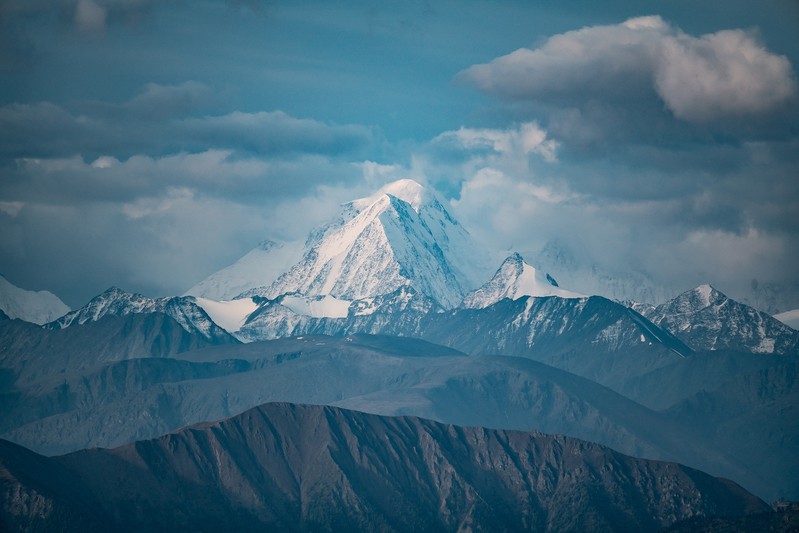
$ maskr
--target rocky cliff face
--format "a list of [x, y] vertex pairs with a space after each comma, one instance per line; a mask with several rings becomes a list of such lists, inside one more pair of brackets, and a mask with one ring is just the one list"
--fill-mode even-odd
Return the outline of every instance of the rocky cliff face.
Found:
[[[768, 511], [767, 505], [734, 484], [676, 464], [635, 459], [585, 441], [542, 434], [451, 426], [409, 417], [387, 418], [328, 407], [269, 403], [228, 420], [191, 427], [160, 438], [110, 450], [90, 450], [50, 459], [23, 451], [8, 442], [0, 443], [0, 459], [3, 470], [3, 521], [19, 524], [35, 523], [53, 528], [62, 516], [70, 526], [87, 517], [82, 514], [90, 508], [90, 518], [121, 530], [163, 529], [176, 530], [234, 530], [271, 528], [299, 531], [515, 530], [558, 531], [572, 530], [653, 531], [688, 517], [737, 515]], [[26, 506], [21, 502], [31, 494], [39, 495], [42, 505]], [[60, 474], [55, 481], [46, 473], [54, 467]]]

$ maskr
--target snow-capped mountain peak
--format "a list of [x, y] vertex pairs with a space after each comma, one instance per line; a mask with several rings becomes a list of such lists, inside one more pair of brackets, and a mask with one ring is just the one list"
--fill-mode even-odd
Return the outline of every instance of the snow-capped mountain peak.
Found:
[[536, 269], [525, 262], [522, 256], [517, 252], [505, 259], [505, 260], [492, 278], [480, 288], [467, 295], [462, 304], [466, 308], [485, 308], [505, 298], [513, 300], [526, 296], [542, 297], [547, 296], [556, 296], [564, 298], [581, 298], [585, 296], [583, 295], [560, 288], [553, 277]]
[[418, 212], [422, 206], [429, 203], [435, 199], [431, 191], [413, 179], [400, 179], [384, 186], [373, 195], [353, 201], [351, 204], [357, 208], [364, 208], [374, 203], [384, 196], [388, 195], [402, 200], [412, 206], [414, 210]]
[[449, 213], [433, 192], [412, 180], [401, 180], [389, 184], [373, 195], [344, 204], [340, 217], [310, 233], [302, 258], [270, 285], [243, 292], [240, 296], [263, 296], [273, 300], [283, 294], [294, 293], [305, 297], [328, 296], [350, 301], [391, 293], [403, 286], [412, 286], [419, 292], [432, 298], [443, 306], [451, 308], [457, 306], [465, 295], [489, 275], [484, 267], [487, 254]]
[[53, 294], [47, 291], [32, 291], [23, 289], [8, 281], [4, 276], [0, 275], [0, 309], [11, 319], [18, 318], [25, 321], [41, 325], [54, 320], [70, 311], [69, 307]]
[[186, 331], [216, 342], [235, 342], [229, 334], [212, 320], [206, 311], [198, 305], [194, 297], [165, 297], [153, 299], [137, 293], [130, 293], [116, 287], [111, 287], [94, 298], [83, 307], [67, 314], [45, 326], [54, 329], [62, 329], [72, 326], [97, 321], [107, 316], [121, 316], [144, 313], [162, 313], [174, 319]]
[[799, 353], [799, 333], [767, 314], [732, 299], [708, 284], [703, 284], [682, 294], [663, 304], [653, 308], [640, 307], [638, 311], [657, 325], [666, 329], [695, 349], [713, 350], [728, 349], [764, 353], [782, 354]]

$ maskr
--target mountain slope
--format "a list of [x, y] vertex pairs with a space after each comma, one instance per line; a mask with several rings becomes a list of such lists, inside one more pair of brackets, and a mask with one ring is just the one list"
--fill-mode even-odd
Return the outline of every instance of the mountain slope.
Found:
[[10, 318], [16, 318], [40, 325], [53, 321], [70, 311], [69, 307], [53, 294], [47, 291], [30, 291], [19, 288], [0, 275], [0, 309]]
[[729, 298], [709, 285], [701, 285], [653, 309], [644, 309], [643, 314], [654, 323], [669, 331], [691, 347], [698, 350], [716, 350], [725, 349], [767, 354], [799, 354], [799, 333], [773, 317]]
[[481, 287], [467, 295], [462, 304], [466, 308], [484, 308], [497, 302], [504, 298], [515, 300], [524, 296], [542, 297], [547, 296], [558, 296], [564, 298], [580, 298], [585, 296], [567, 290], [561, 289], [550, 275], [540, 272], [525, 262], [520, 254], [514, 253], [505, 260], [491, 279]]
[[8, 397], [3, 437], [49, 455], [96, 446], [113, 446], [161, 434], [192, 423], [226, 417], [271, 400], [336, 405], [379, 414], [421, 416], [451, 423], [526, 430], [532, 428], [596, 441], [637, 456], [677, 461], [736, 480], [750, 489], [767, 494], [784, 479], [765, 480], [746, 468], [746, 461], [731, 462], [720, 452], [686, 430], [683, 426], [590, 381], [528, 359], [508, 357], [467, 356], [454, 350], [415, 339], [362, 336], [338, 338], [312, 336], [233, 346], [217, 346], [164, 358], [125, 360], [66, 373], [55, 371]]
[[183, 296], [195, 296], [217, 301], [222, 300], [232, 300], [238, 295], [255, 287], [268, 286], [300, 259], [302, 255], [302, 242], [281, 243], [265, 240], [231, 265], [210, 275], [186, 291]]
[[20, 321], [5, 321], [0, 324], [0, 392], [28, 387], [42, 379], [54, 379], [53, 387], [66, 379], [103, 365], [127, 359], [146, 357], [163, 357], [214, 345], [213, 341], [187, 331], [172, 318], [162, 313], [149, 313], [120, 316], [106, 316], [95, 321], [63, 329], [51, 330]]
[[403, 286], [411, 285], [419, 292], [450, 308], [459, 304], [466, 292], [476, 287], [483, 280], [484, 270], [480, 267], [482, 254], [467, 232], [446, 210], [433, 193], [412, 180], [400, 180], [386, 186], [375, 195], [345, 204], [339, 219], [312, 232], [307, 241], [303, 258], [269, 286], [246, 291], [242, 296], [260, 296], [273, 299], [287, 293], [297, 293], [303, 296], [333, 296], [343, 300], [354, 300], [374, 297], [392, 292]]
[[[83, 489], [81, 503], [99, 508], [101, 516], [112, 516], [123, 529], [234, 529], [275, 528], [283, 530], [449, 530], [457, 528], [527, 530], [654, 530], [691, 516], [736, 515], [767, 511], [768, 506], [736, 485], [672, 463], [638, 460], [585, 441], [550, 435], [449, 426], [411, 417], [388, 418], [327, 407], [269, 403], [228, 420], [196, 426], [157, 439], [110, 450], [91, 450], [51, 459], [27, 455], [24, 461], [8, 461], [7, 457], [24, 455], [11, 444], [0, 443], [0, 457], [14, 488], [4, 493], [4, 516], [18, 492], [38, 489], [47, 466], [54, 464], [74, 473]], [[51, 491], [48, 501], [54, 504], [75, 493], [70, 483]]]
[[520, 356], [534, 359], [596, 381], [617, 391], [629, 390], [638, 378], [658, 368], [691, 356], [692, 350], [668, 332], [659, 328], [636, 312], [618, 303], [602, 298], [521, 297], [515, 300], [504, 299], [483, 309], [460, 308], [443, 312], [436, 304], [407, 287], [384, 297], [352, 303], [347, 318], [317, 318], [299, 315], [280, 303], [280, 299], [264, 301], [236, 334], [244, 341], [310, 334], [343, 335], [363, 333], [422, 338], [434, 343], [449, 346], [470, 354]]
[[[795, 453], [799, 446], [799, 381], [796, 376], [799, 366], [795, 360], [784, 360], [780, 365], [744, 373], [722, 384], [703, 390], [671, 407], [666, 414], [707, 438], [736, 457], [743, 457], [755, 464], [767, 479], [799, 479], [799, 461]], [[786, 486], [780, 486], [782, 490], [776, 495], [795, 498], [795, 490], [788, 492]]]
[[96, 321], [106, 316], [122, 316], [133, 314], [163, 313], [177, 321], [188, 333], [198, 335], [214, 343], [236, 343], [236, 339], [214, 322], [202, 307], [198, 305], [194, 297], [165, 297], [154, 299], [135, 293], [129, 293], [115, 287], [112, 287], [94, 298], [82, 308], [71, 312], [46, 326], [51, 329], [63, 329], [75, 325]]

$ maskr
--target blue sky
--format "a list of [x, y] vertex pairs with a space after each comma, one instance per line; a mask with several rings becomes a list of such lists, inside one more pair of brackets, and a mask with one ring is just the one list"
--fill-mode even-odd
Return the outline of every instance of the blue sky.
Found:
[[472, 233], [507, 250], [535, 251], [554, 238], [575, 250], [582, 261], [644, 272], [656, 281], [686, 289], [707, 280], [733, 296], [745, 294], [754, 281], [785, 288], [786, 303], [799, 308], [799, 282], [794, 269], [799, 257], [799, 118], [797, 107], [799, 7], [795, 1], [521, 2], [330, 2], [131, 0], [3, 0], [0, 9], [0, 272], [22, 287], [51, 290], [75, 307], [112, 284], [153, 295], [178, 294], [265, 239], [299, 238], [335, 212], [340, 202], [366, 194], [392, 178], [413, 177], [438, 189]]

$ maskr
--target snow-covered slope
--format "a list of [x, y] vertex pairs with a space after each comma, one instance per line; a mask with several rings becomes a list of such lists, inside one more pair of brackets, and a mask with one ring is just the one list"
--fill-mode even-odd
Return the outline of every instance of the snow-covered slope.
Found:
[[413, 180], [401, 180], [387, 185], [374, 195], [345, 204], [338, 219], [313, 231], [307, 240], [304, 257], [270, 285], [247, 291], [240, 296], [261, 296], [273, 299], [283, 294], [294, 293], [304, 296], [330, 296], [350, 301], [391, 293], [402, 286], [409, 285], [448, 308], [456, 307], [467, 292], [475, 288], [491, 274], [485, 269], [487, 254], [472, 239], [468, 232], [451, 216], [432, 192]]
[[560, 288], [555, 280], [548, 274], [543, 273], [526, 263], [519, 253], [514, 253], [504, 261], [491, 280], [478, 289], [467, 295], [462, 304], [464, 308], [485, 308], [505, 298], [515, 300], [524, 296], [544, 297], [549, 296], [556, 296], [564, 298], [580, 298], [585, 296], [580, 294]]
[[52, 329], [61, 329], [98, 320], [106, 316], [123, 316], [131, 314], [161, 313], [171, 317], [179, 323], [181, 327], [190, 333], [197, 334], [206, 339], [221, 343], [236, 342], [229, 334], [212, 320], [206, 311], [198, 305], [194, 297], [165, 297], [154, 299], [135, 293], [129, 293], [118, 288], [112, 287], [91, 300], [86, 306], [67, 314], [46, 326]]
[[183, 296], [197, 296], [215, 300], [232, 300], [238, 295], [250, 289], [271, 284], [302, 257], [303, 243], [299, 242], [278, 243], [269, 240], [265, 240], [233, 264], [212, 274], [185, 292]]
[[768, 314], [731, 299], [709, 285], [705, 284], [686, 292], [667, 302], [654, 308], [639, 307], [639, 311], [651, 321], [670, 332], [694, 349], [703, 350], [714, 350], [727, 349], [769, 354], [799, 353], [799, 333]]
[[45, 291], [30, 291], [15, 286], [0, 274], [0, 309], [11, 319], [17, 318], [40, 325], [54, 320], [69, 312], [70, 308], [51, 292]]
[[788, 311], [784, 312], [774, 315], [775, 318], [794, 329], [799, 330], [799, 309], [795, 309]]

